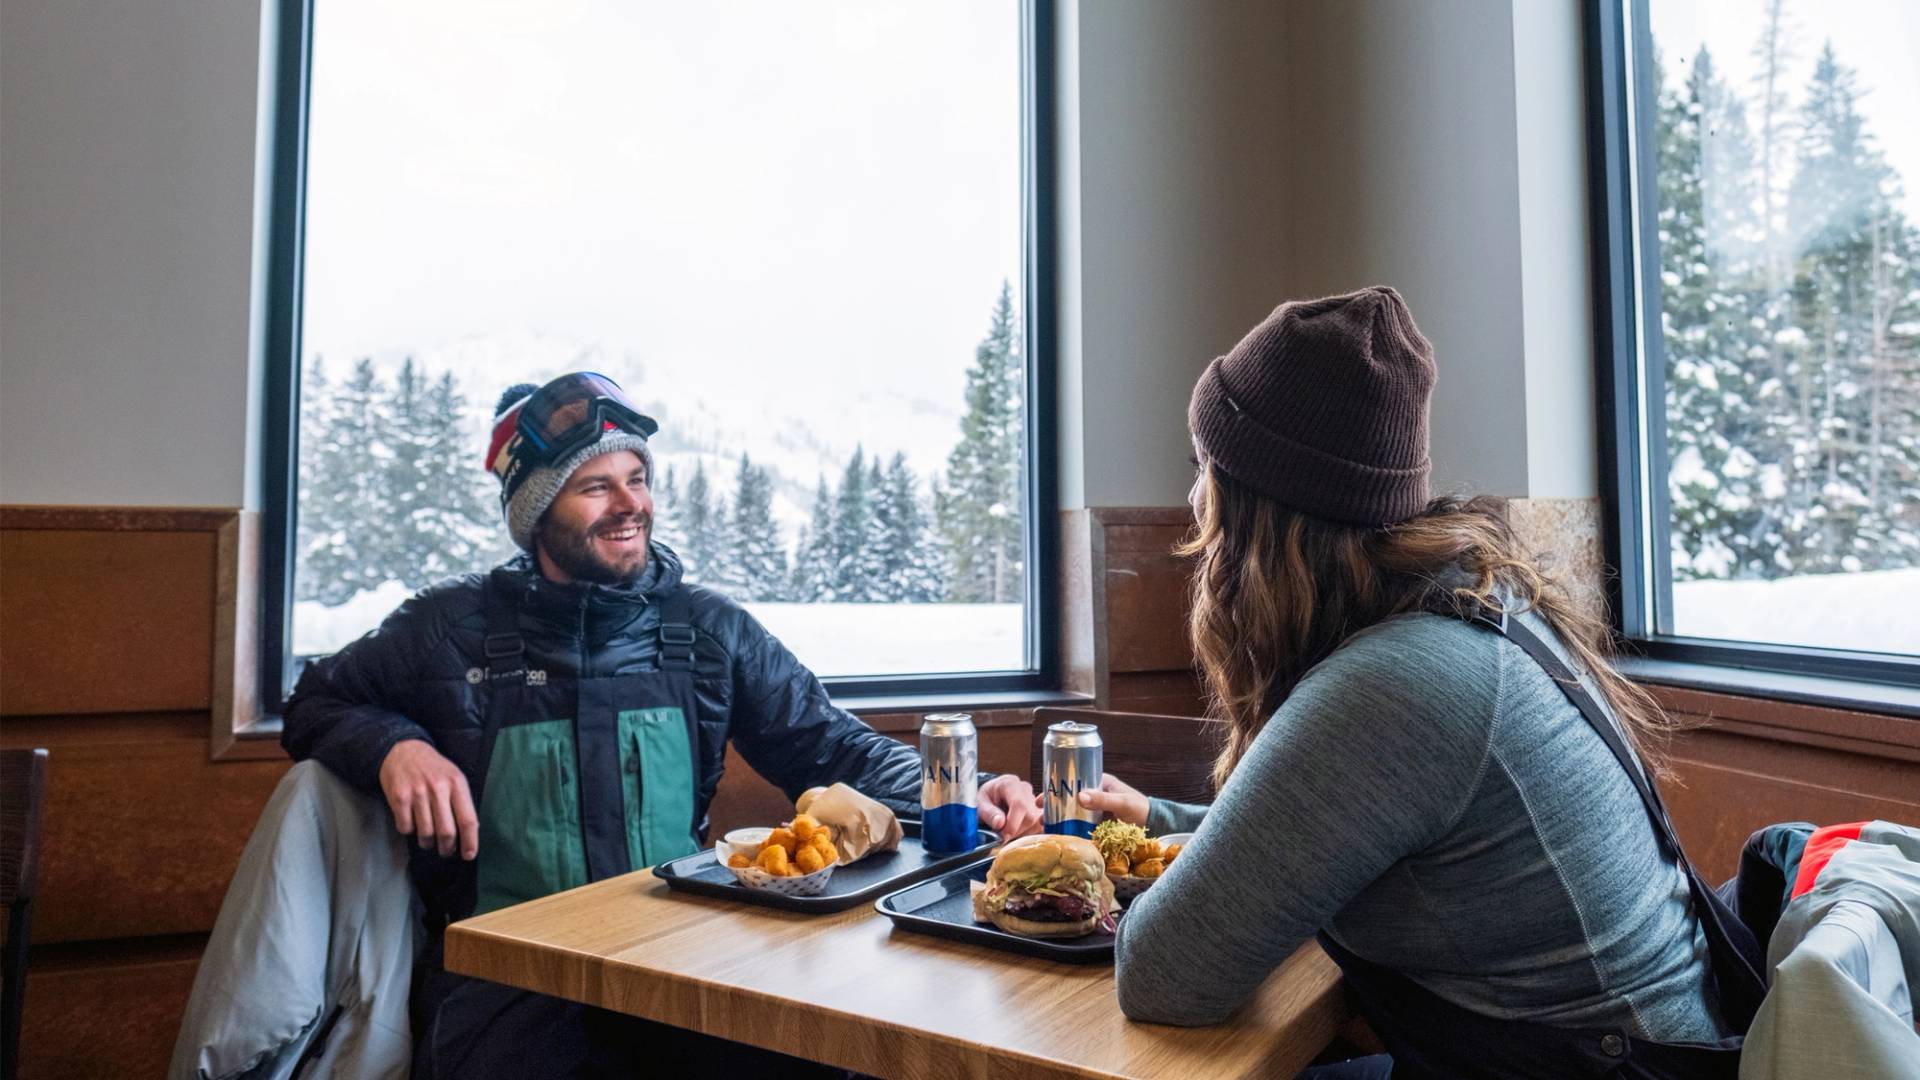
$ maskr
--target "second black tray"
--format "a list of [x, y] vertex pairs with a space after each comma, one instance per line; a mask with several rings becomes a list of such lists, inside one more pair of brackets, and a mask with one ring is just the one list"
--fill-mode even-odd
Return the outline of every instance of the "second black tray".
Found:
[[1113, 963], [1115, 935], [1099, 931], [1073, 938], [1035, 938], [1014, 934], [974, 920], [971, 897], [972, 883], [984, 881], [991, 859], [978, 861], [884, 896], [874, 903], [877, 911], [891, 919], [900, 929], [983, 945], [1060, 962], [1092, 964]]
[[825, 913], [841, 911], [873, 901], [876, 897], [972, 862], [999, 841], [995, 834], [982, 829], [976, 833], [978, 844], [971, 851], [949, 854], [931, 854], [922, 846], [920, 821], [901, 819], [903, 838], [896, 851], [873, 854], [855, 863], [836, 868], [821, 895], [806, 897], [785, 895], [741, 885], [710, 849], [656, 866], [653, 873], [673, 889], [800, 912]]

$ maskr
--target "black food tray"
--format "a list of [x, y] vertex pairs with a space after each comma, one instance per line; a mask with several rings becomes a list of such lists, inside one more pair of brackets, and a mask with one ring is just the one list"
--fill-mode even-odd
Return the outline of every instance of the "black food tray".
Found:
[[655, 866], [653, 873], [672, 889], [806, 913], [832, 913], [859, 906], [884, 894], [966, 864], [999, 842], [996, 834], [982, 829], [976, 832], [978, 843], [971, 851], [948, 854], [928, 853], [921, 844], [921, 822], [901, 819], [903, 838], [895, 851], [872, 854], [852, 864], [837, 866], [822, 893], [815, 896], [789, 896], [742, 885], [711, 849]]
[[1114, 934], [1099, 931], [1073, 938], [1036, 938], [1016, 935], [989, 924], [974, 922], [971, 895], [972, 883], [984, 882], [991, 860], [982, 860], [884, 896], [875, 903], [875, 908], [902, 929], [992, 947], [1059, 962], [1108, 965], [1114, 961]]

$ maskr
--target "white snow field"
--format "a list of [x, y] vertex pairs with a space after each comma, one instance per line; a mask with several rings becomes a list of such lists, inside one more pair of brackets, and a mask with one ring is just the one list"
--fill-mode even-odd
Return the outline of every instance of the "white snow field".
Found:
[[1674, 587], [1675, 629], [1682, 636], [1822, 647], [1920, 656], [1920, 568], [1793, 577], [1771, 580], [1676, 582]]
[[[1019, 670], [1025, 667], [1023, 613], [1021, 604], [820, 604], [758, 603], [744, 606], [816, 674], [823, 677]], [[390, 581], [376, 589], [361, 592], [337, 608], [306, 601], [295, 604], [294, 649], [299, 656], [332, 653], [374, 627], [413, 593], [402, 584]]]

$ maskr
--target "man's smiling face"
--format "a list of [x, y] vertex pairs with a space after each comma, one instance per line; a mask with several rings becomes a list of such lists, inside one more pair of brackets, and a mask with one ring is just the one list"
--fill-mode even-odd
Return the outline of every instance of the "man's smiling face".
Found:
[[571, 475], [534, 532], [540, 568], [547, 578], [563, 583], [578, 580], [607, 584], [631, 583], [645, 572], [653, 509], [645, 462], [633, 451], [620, 451], [591, 458]]

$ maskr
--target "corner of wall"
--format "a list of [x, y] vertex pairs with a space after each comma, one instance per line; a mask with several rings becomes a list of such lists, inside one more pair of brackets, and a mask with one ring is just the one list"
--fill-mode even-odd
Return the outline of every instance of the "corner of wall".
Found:
[[1592, 499], [1598, 495], [1590, 246], [1588, 222], [1581, 17], [1578, 6], [1512, 0], [1512, 30], [1525, 392], [1526, 494], [1535, 499]]
[[1055, 83], [1055, 181], [1054, 200], [1056, 257], [1055, 312], [1056, 417], [1055, 426], [1059, 501], [1061, 510], [1083, 509], [1086, 505], [1084, 396], [1082, 223], [1080, 129], [1080, 24], [1078, 0], [1056, 0], [1054, 73]]

